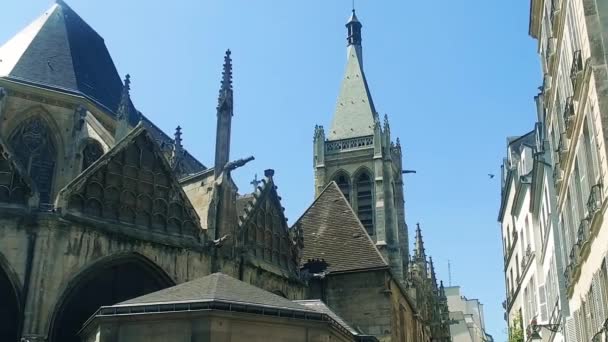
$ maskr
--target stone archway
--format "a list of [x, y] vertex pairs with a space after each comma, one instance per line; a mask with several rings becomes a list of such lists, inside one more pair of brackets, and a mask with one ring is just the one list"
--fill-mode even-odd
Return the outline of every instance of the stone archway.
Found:
[[18, 341], [19, 339], [20, 327], [22, 323], [22, 307], [17, 285], [10, 273], [3, 266], [0, 259], [0, 341]]
[[162, 270], [147, 259], [139, 255], [131, 254], [126, 256], [114, 257], [101, 261], [90, 267], [79, 275], [70, 283], [59, 301], [53, 317], [49, 333], [49, 342], [79, 342], [80, 340], [77, 334], [87, 319], [91, 317], [99, 307], [111, 305], [174, 285], [174, 283]]

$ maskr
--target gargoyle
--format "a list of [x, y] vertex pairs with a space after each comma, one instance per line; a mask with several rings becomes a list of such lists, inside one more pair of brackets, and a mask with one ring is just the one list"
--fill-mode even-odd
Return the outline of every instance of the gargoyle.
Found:
[[228, 162], [224, 167], [223, 171], [228, 172], [230, 172], [238, 168], [243, 166], [249, 162], [255, 159], [252, 155], [248, 157], [243, 159], [239, 159], [234, 161]]

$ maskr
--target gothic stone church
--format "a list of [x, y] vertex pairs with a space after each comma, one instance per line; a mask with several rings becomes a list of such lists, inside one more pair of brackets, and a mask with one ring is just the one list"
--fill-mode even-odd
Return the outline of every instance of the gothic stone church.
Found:
[[0, 341], [8, 341], [220, 341], [261, 341], [269, 338], [298, 341], [364, 341], [449, 341], [447, 304], [442, 284], [438, 286], [432, 262], [425, 254], [420, 227], [416, 228], [415, 251], [410, 257], [404, 211], [401, 145], [392, 141], [388, 119], [380, 123], [362, 67], [361, 24], [353, 12], [348, 22], [348, 61], [331, 129], [314, 128], [314, 164], [316, 199], [291, 228], [286, 221], [271, 168], [254, 193], [241, 194], [230, 175], [253, 158], [231, 160], [229, 153], [233, 100], [231, 55], [226, 53], [217, 109], [217, 134], [213, 167], [205, 166], [182, 147], [180, 129], [170, 138], [137, 109], [130, 96], [130, 77], [121, 80], [102, 37], [61, 0], [0, 48]]

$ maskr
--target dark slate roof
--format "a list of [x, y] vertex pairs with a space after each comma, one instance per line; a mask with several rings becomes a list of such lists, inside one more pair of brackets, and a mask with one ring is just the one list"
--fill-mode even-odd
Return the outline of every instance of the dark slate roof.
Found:
[[299, 300], [293, 301], [296, 303], [306, 307], [314, 310], [320, 313], [328, 315], [330, 317], [340, 325], [354, 335], [358, 335], [360, 333], [353, 328], [343, 319], [333, 311], [321, 300], [316, 299], [314, 300]]
[[117, 306], [128, 306], [150, 304], [158, 304], [176, 302], [188, 302], [219, 301], [224, 302], [256, 305], [266, 307], [303, 311], [314, 312], [313, 310], [293, 302], [287, 299], [221, 273], [215, 273], [204, 277], [172, 287], [139, 297], [114, 305]]
[[[6, 43], [0, 47], [0, 77], [23, 83], [34, 85], [85, 97], [102, 107], [111, 115], [115, 115], [121, 98], [123, 83], [102, 37], [62, 0], [58, 0], [55, 4], [41, 16]], [[164, 150], [172, 146], [173, 140], [157, 127], [131, 104], [133, 108], [129, 122], [133, 127], [141, 120]], [[207, 168], [185, 151], [185, 173], [195, 173]]]
[[306, 263], [308, 259], [324, 259], [328, 264], [328, 271], [332, 272], [349, 271], [388, 267], [388, 265], [365, 230], [348, 202], [338, 187], [335, 182], [331, 182], [323, 191], [294, 225], [300, 226], [304, 233], [304, 248], [301, 260], [302, 264]]
[[111, 57], [105, 45], [104, 39], [87, 24], [81, 17], [62, 1], [58, 1], [38, 19], [0, 49], [0, 57], [6, 65], [1, 66], [2, 72], [1, 76], [42, 86], [84, 95], [102, 105], [113, 112], [118, 108], [122, 87], [122, 82]]

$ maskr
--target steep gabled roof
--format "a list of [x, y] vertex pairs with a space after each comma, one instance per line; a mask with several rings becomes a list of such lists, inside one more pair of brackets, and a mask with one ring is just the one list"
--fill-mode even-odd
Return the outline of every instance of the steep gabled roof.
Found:
[[336, 272], [383, 268], [388, 267], [387, 263], [383, 258], [335, 182], [331, 182], [322, 192], [295, 224], [303, 230], [304, 242], [304, 248], [301, 264], [305, 264], [308, 259], [324, 259], [328, 264], [328, 272]]
[[139, 124], [128, 135], [60, 191], [57, 202], [57, 207], [62, 207], [69, 212], [96, 219], [119, 223], [125, 226], [133, 226], [160, 234], [168, 234], [198, 238], [200, 230], [200, 219], [172, 171], [171, 167], [154, 139], [147, 131], [143, 124]]
[[328, 136], [329, 140], [336, 140], [373, 135], [376, 112], [371, 95], [363, 69], [359, 47], [352, 45], [348, 47], [348, 59], [344, 78], [342, 82], [340, 93], [338, 98], [331, 128]]
[[116, 307], [149, 304], [162, 304], [176, 302], [204, 302], [215, 301], [238, 304], [251, 304], [269, 308], [287, 309], [307, 312], [316, 312], [313, 310], [295, 303], [287, 299], [221, 273], [215, 273], [204, 277], [172, 287], [126, 301], [115, 305]]

